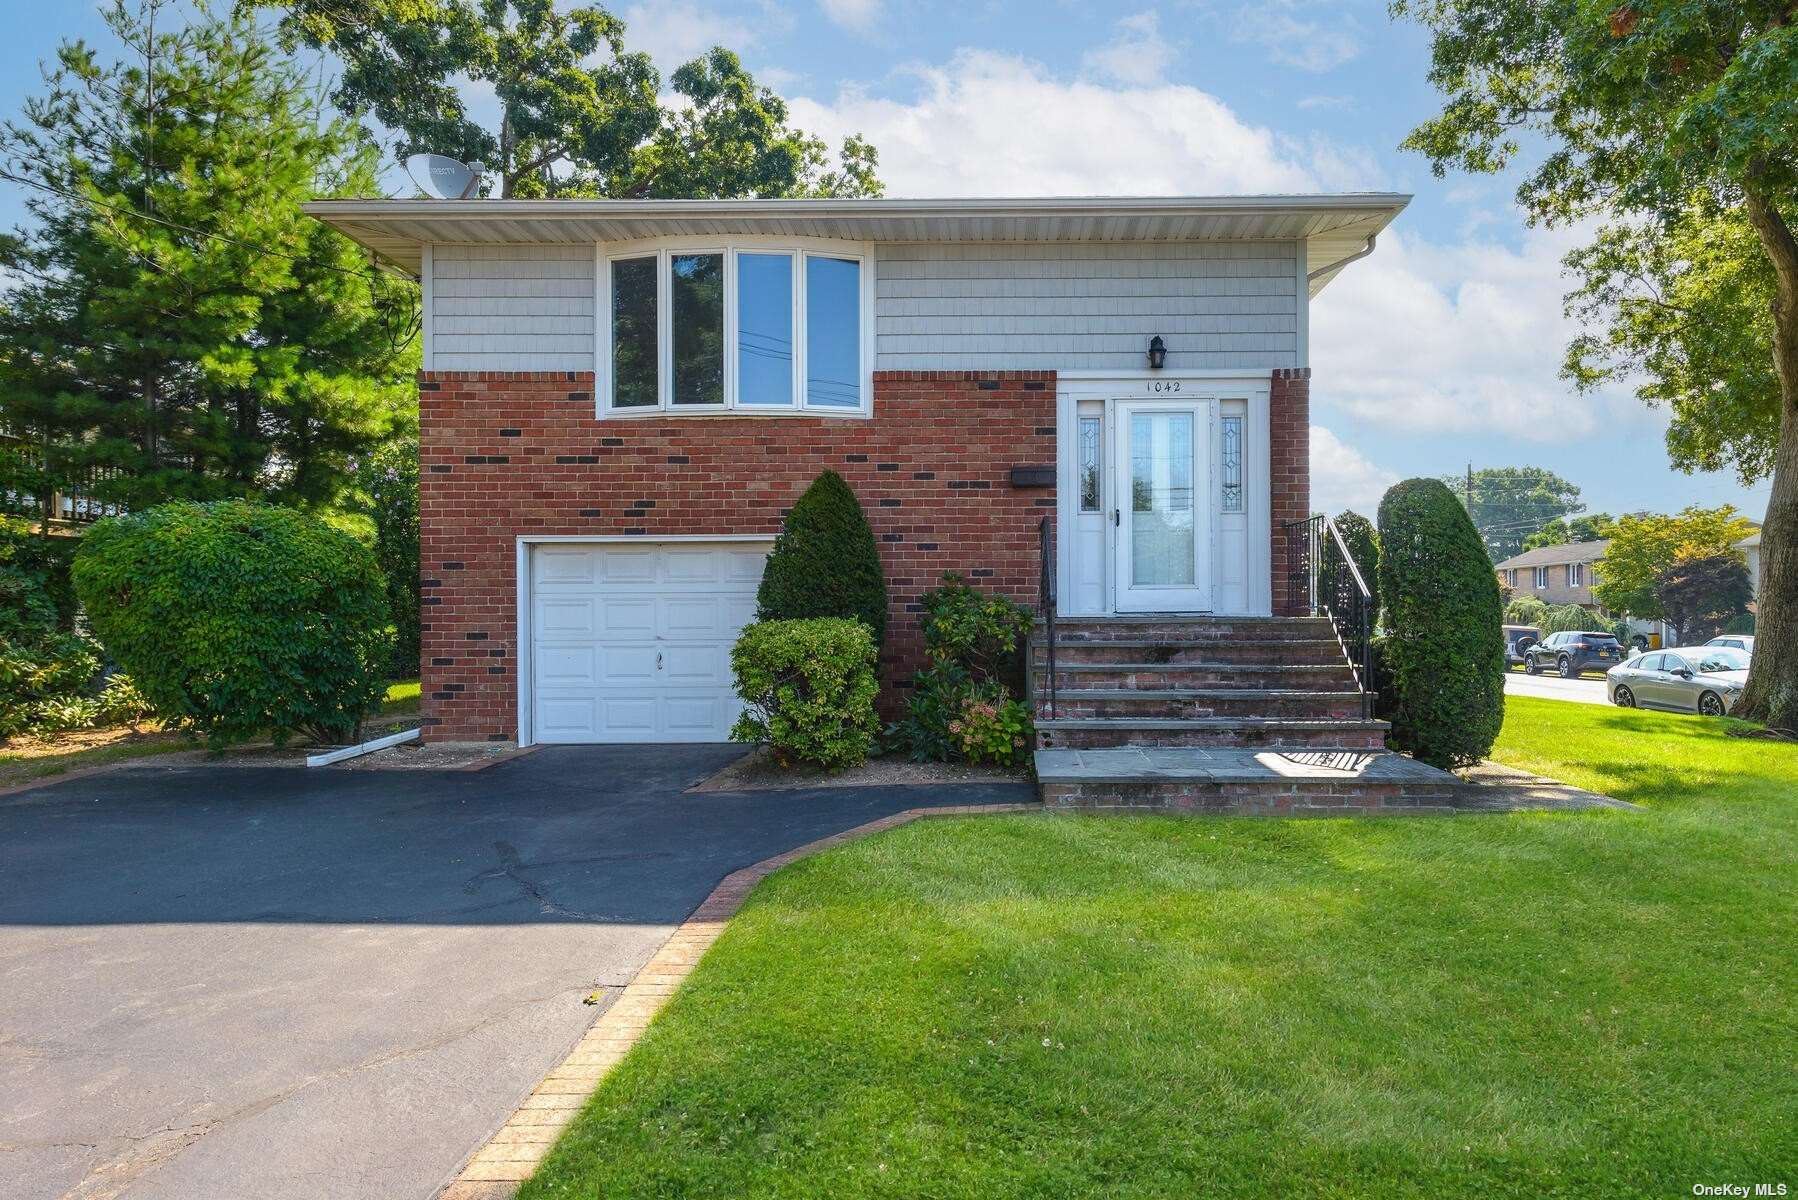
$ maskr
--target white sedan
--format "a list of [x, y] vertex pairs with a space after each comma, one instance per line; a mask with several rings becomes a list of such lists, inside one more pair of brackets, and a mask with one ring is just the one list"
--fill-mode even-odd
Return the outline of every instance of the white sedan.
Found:
[[1606, 684], [1610, 698], [1617, 706], [1652, 708], [1719, 716], [1726, 714], [1738, 702], [1747, 678], [1749, 662], [1747, 653], [1730, 647], [1706, 646], [1644, 652], [1607, 671]]

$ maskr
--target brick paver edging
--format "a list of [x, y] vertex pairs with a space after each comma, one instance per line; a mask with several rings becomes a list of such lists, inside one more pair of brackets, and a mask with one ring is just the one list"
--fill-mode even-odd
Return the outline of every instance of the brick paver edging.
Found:
[[603, 1012], [564, 1061], [554, 1068], [439, 1196], [439, 1200], [510, 1200], [611, 1068], [625, 1056], [761, 880], [789, 864], [838, 845], [903, 825], [919, 818], [1041, 811], [1040, 803], [1018, 803], [920, 808], [903, 811], [807, 844], [733, 872], [721, 882], [628, 983], [614, 1003]]

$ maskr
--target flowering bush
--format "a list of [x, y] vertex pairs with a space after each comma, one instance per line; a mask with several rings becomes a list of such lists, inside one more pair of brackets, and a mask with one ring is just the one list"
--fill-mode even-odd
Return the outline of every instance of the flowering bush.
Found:
[[1012, 699], [1002, 689], [987, 687], [963, 700], [958, 716], [947, 724], [950, 738], [960, 754], [970, 762], [1011, 766], [1022, 762], [1029, 753], [1033, 727], [1029, 709], [1022, 702]]

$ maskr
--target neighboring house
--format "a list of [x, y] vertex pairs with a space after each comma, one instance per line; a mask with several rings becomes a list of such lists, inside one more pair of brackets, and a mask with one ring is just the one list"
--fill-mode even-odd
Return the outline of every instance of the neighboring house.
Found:
[[1539, 547], [1500, 562], [1496, 568], [1501, 582], [1507, 585], [1515, 596], [1532, 596], [1554, 605], [1576, 604], [1586, 607], [1597, 608], [1592, 592], [1600, 560], [1610, 545], [1608, 538], [1594, 541]]
[[879, 540], [892, 605], [882, 676], [889, 711], [922, 659], [917, 599], [948, 571], [1032, 605], [1038, 597], [1040, 521], [1050, 518], [1063, 614], [1156, 613], [1272, 614], [1286, 604], [1284, 525], [1309, 514], [1308, 303], [1400, 211], [1408, 196], [1357, 194], [1166, 199], [538, 201], [331, 200], [305, 207], [423, 283], [425, 344], [420, 407], [425, 720], [428, 738], [579, 742], [719, 740], [736, 715], [728, 650], [752, 611], [763, 559], [789, 505], [821, 470], [838, 470], [855, 489]]
[[1750, 577], [1752, 593], [1756, 600], [1750, 604], [1751, 611], [1757, 610], [1761, 584], [1760, 573], [1760, 558], [1761, 530], [1757, 528], [1752, 534], [1735, 543], [1734, 547], [1742, 552], [1745, 558]]

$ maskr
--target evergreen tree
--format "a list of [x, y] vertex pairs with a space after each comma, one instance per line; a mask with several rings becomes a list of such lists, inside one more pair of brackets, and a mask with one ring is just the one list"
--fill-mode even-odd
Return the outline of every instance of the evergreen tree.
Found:
[[855, 494], [840, 474], [827, 470], [820, 474], [794, 504], [769, 555], [758, 592], [758, 621], [827, 617], [857, 618], [870, 628], [877, 650], [883, 643], [887, 617], [887, 595], [876, 540]]
[[0, 422], [34, 450], [35, 473], [24, 482], [36, 493], [77, 483], [104, 499], [139, 509], [170, 498], [257, 496], [305, 508], [337, 505], [351, 482], [355, 456], [386, 440], [409, 406], [418, 309], [413, 285], [377, 273], [348, 240], [302, 214], [299, 203], [314, 195], [375, 190], [377, 151], [352, 124], [325, 118], [316, 88], [244, 14], [217, 18], [201, 7], [191, 24], [175, 29], [154, 0], [133, 11], [117, 0], [104, 16], [125, 51], [110, 63], [80, 41], [61, 46], [44, 91], [0, 131], [6, 172], [28, 189], [29, 225], [0, 241], [0, 262], [17, 280], [0, 303]]

